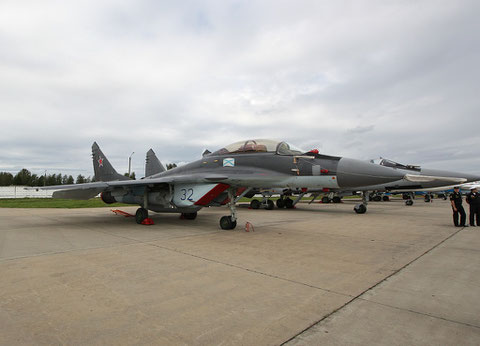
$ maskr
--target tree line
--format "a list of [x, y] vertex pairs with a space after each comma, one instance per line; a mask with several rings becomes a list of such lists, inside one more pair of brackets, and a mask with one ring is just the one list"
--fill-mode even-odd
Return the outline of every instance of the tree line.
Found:
[[[79, 184], [95, 182], [95, 178], [90, 176], [86, 177], [80, 174], [75, 178], [71, 175], [54, 174], [42, 175], [32, 174], [29, 170], [24, 168], [15, 175], [8, 172], [0, 172], [0, 186], [10, 186], [14, 185], [25, 186], [45, 186], [60, 185]], [[130, 173], [132, 174], [125, 173], [124, 175], [132, 179], [136, 179], [135, 172]], [[167, 170], [177, 167], [176, 163], [166, 164]]]
[[33, 174], [28, 170], [24, 168], [15, 175], [8, 172], [0, 172], [0, 186], [9, 186], [13, 185], [30, 186], [49, 186], [56, 185], [79, 184], [87, 183], [96, 181], [95, 179], [90, 177], [86, 177], [80, 174], [75, 178], [71, 175], [53, 174], [45, 175], [41, 175]]

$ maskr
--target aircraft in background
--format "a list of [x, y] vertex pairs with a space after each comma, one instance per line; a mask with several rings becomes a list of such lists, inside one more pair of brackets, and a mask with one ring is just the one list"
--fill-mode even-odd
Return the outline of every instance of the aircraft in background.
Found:
[[[479, 180], [480, 176], [466, 173], [424, 168], [414, 165], [405, 165], [386, 159], [381, 158], [374, 160], [370, 160], [371, 163], [384, 167], [388, 167], [404, 174], [409, 178], [386, 183], [366, 186], [359, 186], [352, 189], [333, 188], [315, 189], [310, 189], [307, 191], [299, 191], [286, 188], [273, 190], [269, 189], [260, 189], [256, 192], [263, 195], [262, 201], [256, 200], [251, 200], [251, 207], [256, 210], [262, 206], [268, 209], [273, 208], [273, 203], [268, 203], [270, 197], [274, 195], [281, 195], [276, 203], [278, 208], [292, 208], [307, 192], [313, 197], [310, 203], [320, 196], [323, 203], [340, 203], [342, 197], [352, 195], [361, 195], [365, 206], [370, 199], [374, 201], [389, 200], [389, 194], [402, 194], [404, 199], [406, 199], [406, 205], [413, 205], [414, 193], [421, 193], [425, 195], [425, 200], [430, 201], [432, 195], [428, 192], [438, 191], [442, 191], [453, 186], [467, 183]], [[354, 210], [358, 213], [363, 211], [356, 206]], [[290, 196], [296, 196], [294, 200]]]
[[108, 204], [117, 202], [140, 205], [135, 215], [136, 223], [142, 223], [148, 216], [148, 211], [182, 213], [186, 219], [194, 219], [201, 208], [212, 206], [229, 205], [230, 215], [220, 218], [221, 229], [234, 229], [237, 223], [236, 202], [253, 189], [261, 187], [299, 189], [350, 189], [354, 187], [386, 183], [399, 180], [405, 176], [404, 172], [362, 161], [343, 157], [323, 155], [298, 149], [285, 142], [261, 139], [236, 142], [211, 153], [207, 153], [200, 160], [166, 171], [151, 149], [147, 155], [147, 173], [154, 173], [140, 180], [134, 180], [117, 173], [96, 143], [92, 145], [93, 163], [96, 182], [79, 185], [68, 185], [37, 187], [37, 189], [54, 189], [53, 198], [88, 199], [100, 194], [103, 201]]
[[385, 193], [389, 193], [394, 194], [401, 193], [406, 201], [406, 205], [412, 205], [415, 192], [427, 192], [425, 201], [430, 201], [431, 196], [428, 192], [432, 192], [437, 189], [444, 189], [447, 187], [476, 181], [480, 179], [480, 175], [458, 172], [426, 168], [416, 165], [404, 165], [388, 159], [382, 158], [371, 160], [371, 162], [385, 167], [389, 167], [405, 173], [411, 177], [410, 181], [401, 180], [375, 186], [362, 187], [359, 191], [371, 191], [373, 200], [389, 200], [385, 197]]

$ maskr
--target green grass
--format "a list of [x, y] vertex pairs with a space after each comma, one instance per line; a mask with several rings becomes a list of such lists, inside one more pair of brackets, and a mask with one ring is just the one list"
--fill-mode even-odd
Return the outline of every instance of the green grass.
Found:
[[[110, 204], [106, 204], [99, 198], [94, 198], [87, 200], [54, 199], [52, 198], [20, 198], [16, 199], [0, 199], [0, 208], [87, 208], [110, 207], [119, 207], [130, 206], [132, 205], [119, 203]], [[239, 199], [241, 203], [249, 202], [252, 200], [246, 197]], [[301, 200], [311, 200], [311, 197], [305, 197]], [[279, 197], [274, 197], [270, 200], [276, 201]], [[261, 197], [256, 197], [255, 199], [261, 200]], [[355, 196], [347, 196], [346, 198], [351, 198]], [[294, 196], [290, 198], [297, 198]], [[320, 201], [320, 198], [316, 199]]]
[[0, 208], [87, 208], [110, 207], [117, 207], [128, 206], [128, 204], [115, 203], [113, 204], [106, 204], [99, 198], [94, 198], [87, 200], [74, 200], [64, 199], [42, 198], [22, 198], [20, 199], [0, 199]]

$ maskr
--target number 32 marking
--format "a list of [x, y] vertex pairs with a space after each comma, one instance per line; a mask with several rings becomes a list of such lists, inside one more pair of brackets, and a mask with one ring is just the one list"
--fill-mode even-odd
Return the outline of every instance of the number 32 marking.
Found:
[[191, 188], [187, 189], [181, 189], [181, 200], [187, 200], [193, 202], [192, 197], [194, 192], [195, 191]]

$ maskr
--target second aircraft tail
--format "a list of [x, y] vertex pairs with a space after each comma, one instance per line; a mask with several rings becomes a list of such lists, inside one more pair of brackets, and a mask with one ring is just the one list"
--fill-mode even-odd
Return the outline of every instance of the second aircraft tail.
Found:
[[156, 155], [152, 149], [151, 149], [147, 152], [146, 156], [145, 173], [145, 177], [148, 177], [165, 171], [166, 169], [165, 168], [159, 160]]

